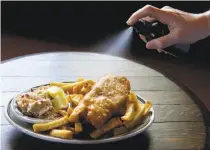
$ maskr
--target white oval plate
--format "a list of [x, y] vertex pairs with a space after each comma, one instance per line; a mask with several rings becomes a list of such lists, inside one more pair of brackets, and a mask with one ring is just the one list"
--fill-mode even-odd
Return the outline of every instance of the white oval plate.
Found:
[[[95, 144], [113, 142], [118, 141], [133, 137], [134, 136], [143, 132], [151, 126], [154, 121], [155, 117], [154, 116], [154, 111], [153, 107], [151, 107], [150, 112], [150, 114], [146, 119], [143, 124], [140, 125], [135, 128], [127, 133], [123, 134], [113, 137], [104, 138], [98, 139], [90, 139], [86, 140], [80, 139], [72, 139], [70, 140], [66, 139], [62, 139], [54, 137], [52, 137], [46, 134], [42, 133], [37, 133], [33, 132], [31, 121], [28, 122], [24, 121], [28, 119], [22, 119], [21, 117], [17, 117], [17, 116], [12, 109], [12, 103], [13, 99], [9, 101], [5, 108], [5, 116], [9, 123], [22, 132], [33, 137], [48, 141], [61, 143], [76, 144]], [[147, 102], [141, 97], [137, 95], [138, 100], [142, 103], [143, 103]]]

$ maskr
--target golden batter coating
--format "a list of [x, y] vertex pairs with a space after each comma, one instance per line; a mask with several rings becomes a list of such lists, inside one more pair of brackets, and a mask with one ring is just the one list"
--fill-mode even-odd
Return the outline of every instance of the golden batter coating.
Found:
[[85, 120], [88, 120], [95, 128], [99, 128], [100, 127], [108, 120], [113, 116], [121, 113], [124, 106], [128, 97], [128, 96], [130, 89], [130, 83], [128, 79], [126, 77], [122, 76], [116, 76], [109, 74], [107, 74], [101, 78], [94, 86], [90, 92], [85, 95], [78, 105], [73, 111], [69, 118], [71, 122], [75, 122], [78, 121], [79, 117], [85, 117]]

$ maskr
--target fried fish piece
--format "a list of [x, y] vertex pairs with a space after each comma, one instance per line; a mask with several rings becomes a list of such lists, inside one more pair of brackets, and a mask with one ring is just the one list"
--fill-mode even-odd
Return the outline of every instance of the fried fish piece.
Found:
[[99, 128], [109, 119], [113, 116], [118, 114], [123, 111], [120, 109], [125, 105], [130, 89], [130, 83], [128, 79], [126, 77], [122, 76], [115, 76], [111, 74], [107, 74], [100, 78], [99, 80], [93, 87], [90, 92], [87, 93], [79, 103], [75, 109], [74, 109], [69, 118], [70, 122], [74, 122], [78, 121], [79, 117], [83, 117], [91, 123], [95, 128]]

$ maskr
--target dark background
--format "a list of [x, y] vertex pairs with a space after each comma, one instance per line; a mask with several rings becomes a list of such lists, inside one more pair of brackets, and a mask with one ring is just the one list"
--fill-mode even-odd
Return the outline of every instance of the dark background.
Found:
[[[84, 46], [93, 44], [102, 39], [127, 27], [126, 22], [130, 15], [138, 9], [142, 7], [147, 4], [150, 4], [160, 8], [166, 5], [179, 9], [190, 12], [195, 13], [200, 13], [206, 11], [210, 8], [210, 2], [180, 2], [165, 1], [159, 2], [150, 2], [152, 1], [144, 2], [78, 2], [65, 1], [61, 2], [2, 2], [1, 6], [2, 16], [2, 34], [8, 34], [24, 36], [28, 38], [32, 38], [49, 41], [55, 41], [61, 43], [67, 43], [73, 45], [80, 46]], [[192, 49], [190, 52], [189, 57], [204, 59], [208, 60], [210, 55], [210, 49], [209, 38], [201, 41], [197, 43], [193, 44]], [[145, 48], [145, 44], [141, 46]]]

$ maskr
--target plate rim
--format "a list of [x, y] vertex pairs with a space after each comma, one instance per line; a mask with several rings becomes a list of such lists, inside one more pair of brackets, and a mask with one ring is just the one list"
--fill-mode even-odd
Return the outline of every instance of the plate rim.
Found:
[[[41, 139], [45, 141], [48, 141], [57, 143], [72, 144], [95, 144], [106, 143], [115, 142], [127, 139], [135, 136], [143, 132], [150, 127], [153, 123], [155, 119], [155, 114], [154, 116], [155, 111], [154, 111], [153, 107], [151, 107], [150, 112], [152, 112], [152, 115], [151, 115], [148, 123], [140, 129], [135, 129], [137, 130], [130, 133], [108, 138], [102, 139], [85, 140], [73, 139], [63, 139], [54, 137], [50, 137], [50, 136], [38, 133], [36, 133], [31, 130], [25, 128], [19, 124], [14, 121], [13, 120], [9, 114], [7, 109], [11, 109], [11, 104], [14, 98], [14, 96], [7, 104], [4, 110], [4, 114], [8, 122], [17, 129], [22, 132], [26, 134], [35, 138]], [[138, 99], [139, 100], [144, 103], [147, 102], [142, 96], [136, 95]], [[44, 84], [37, 86], [31, 88], [39, 87], [45, 85], [50, 85], [48, 84]], [[21, 121], [24, 121], [20, 119], [16, 117], [17, 116], [13, 114], [15, 117]], [[26, 122], [23, 123], [31, 124], [32, 123]], [[22, 91], [27, 91], [30, 89]], [[23, 92], [18, 92], [21, 93]]]

